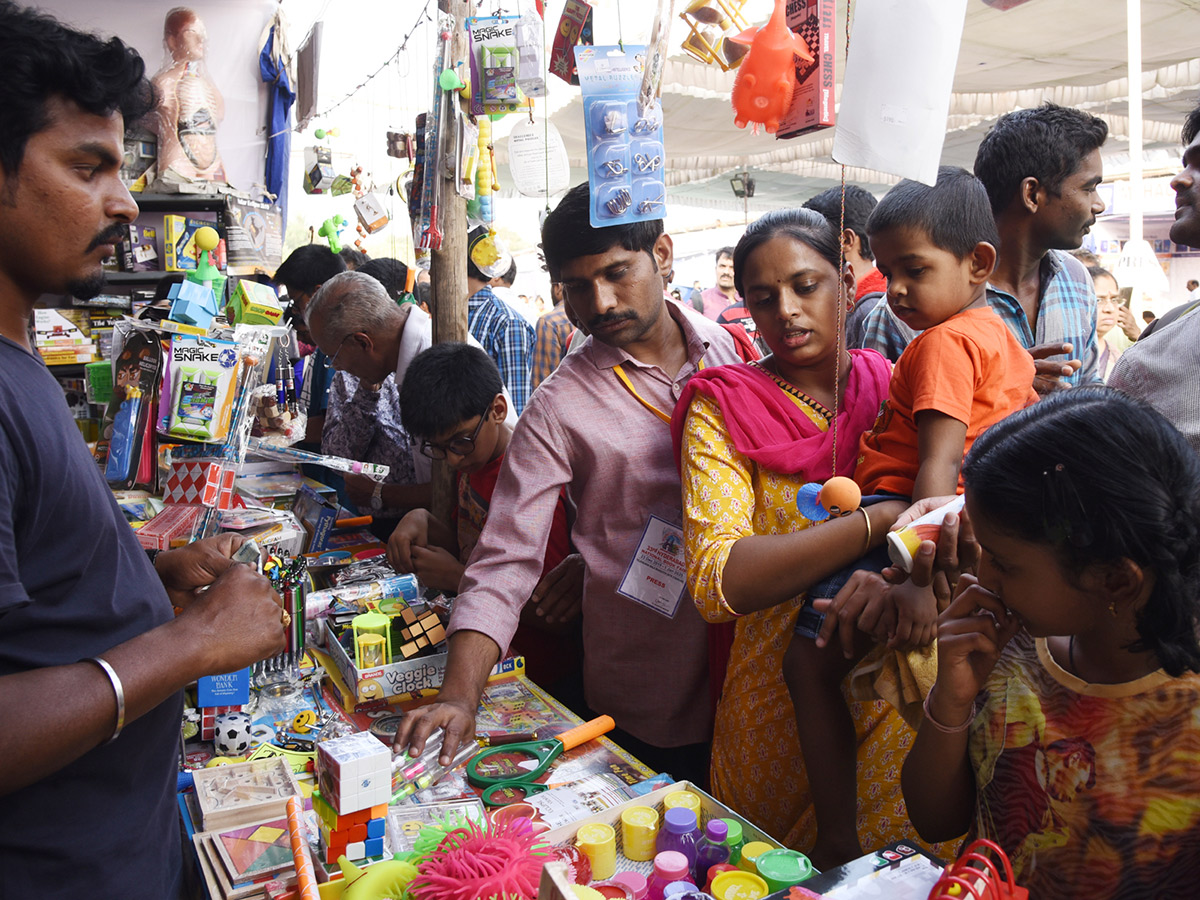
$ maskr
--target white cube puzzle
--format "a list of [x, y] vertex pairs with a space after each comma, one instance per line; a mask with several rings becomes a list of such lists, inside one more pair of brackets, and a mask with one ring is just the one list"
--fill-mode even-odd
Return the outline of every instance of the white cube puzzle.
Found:
[[362, 732], [317, 744], [322, 794], [340, 816], [388, 802], [391, 792], [391, 750], [371, 733]]

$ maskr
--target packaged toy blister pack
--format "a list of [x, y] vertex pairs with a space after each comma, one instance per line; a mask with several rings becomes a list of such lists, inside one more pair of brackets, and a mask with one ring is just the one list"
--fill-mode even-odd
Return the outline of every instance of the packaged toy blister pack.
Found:
[[168, 434], [207, 442], [222, 442], [228, 434], [233, 391], [238, 359], [236, 346], [233, 342], [178, 335], [171, 340], [171, 403], [168, 420]]
[[518, 86], [520, 76], [517, 31], [518, 16], [495, 16], [490, 17], [470, 17], [466, 21], [470, 39], [470, 72], [472, 91], [471, 111], [473, 115], [512, 112], [519, 108], [525, 98]]
[[665, 218], [664, 152], [661, 107], [655, 104], [647, 108], [644, 115], [638, 115], [638, 97], [645, 61], [645, 47], [628, 45], [624, 48], [577, 46], [575, 52], [583, 98], [590, 190], [592, 201], [590, 220], [593, 228]]

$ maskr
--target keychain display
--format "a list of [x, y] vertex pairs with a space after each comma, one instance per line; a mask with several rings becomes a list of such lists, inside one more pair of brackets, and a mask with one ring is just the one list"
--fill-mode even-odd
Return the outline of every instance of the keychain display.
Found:
[[451, 30], [454, 26], [454, 17], [440, 12], [438, 16], [439, 38], [439, 50], [435, 64], [433, 93], [431, 108], [426, 115], [424, 131], [424, 152], [419, 213], [413, 220], [416, 248], [428, 250], [440, 249], [443, 235], [438, 225], [438, 214], [441, 203], [442, 173], [445, 145], [445, 134], [450, 124], [448, 93], [441, 84], [441, 76], [448, 70], [451, 59]]
[[576, 47], [575, 52], [583, 98], [591, 202], [590, 221], [593, 228], [665, 218], [664, 150], [661, 107], [656, 103], [639, 116], [637, 107], [645, 60], [645, 47], [629, 45], [623, 50], [617, 47]]
[[208, 442], [222, 442], [228, 436], [238, 357], [234, 342], [179, 335], [172, 338], [170, 354], [171, 362], [170, 404], [167, 433], [173, 436]]
[[639, 90], [637, 108], [640, 116], [645, 116], [647, 111], [660, 103], [662, 77], [669, 51], [668, 43], [674, 8], [674, 0], [658, 0], [657, 7], [651, 30], [641, 86]]

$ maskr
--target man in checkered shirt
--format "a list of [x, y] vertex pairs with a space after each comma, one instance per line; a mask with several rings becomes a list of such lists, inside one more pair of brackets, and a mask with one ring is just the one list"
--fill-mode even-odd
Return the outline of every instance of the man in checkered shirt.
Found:
[[474, 260], [475, 252], [481, 242], [487, 235], [487, 230], [481, 226], [470, 233], [468, 245], [467, 279], [470, 296], [468, 302], [468, 331], [495, 361], [510, 395], [517, 416], [523, 411], [531, 393], [532, 352], [535, 339], [535, 330], [522, 315], [498, 297], [489, 286], [490, 277], [483, 273]]

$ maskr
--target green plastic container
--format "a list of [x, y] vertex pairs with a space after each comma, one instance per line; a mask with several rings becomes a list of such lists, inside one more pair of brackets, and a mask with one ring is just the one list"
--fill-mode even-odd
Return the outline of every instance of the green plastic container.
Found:
[[735, 866], [739, 864], [741, 857], [741, 850], [744, 843], [743, 829], [741, 823], [731, 818], [724, 818], [720, 820], [726, 824], [728, 831], [725, 843], [729, 848], [730, 852], [729, 863]]
[[785, 849], [777, 849], [763, 853], [756, 860], [758, 874], [766, 881], [772, 893], [782, 890], [802, 882], [813, 874], [813, 867], [807, 857], [796, 851]]

